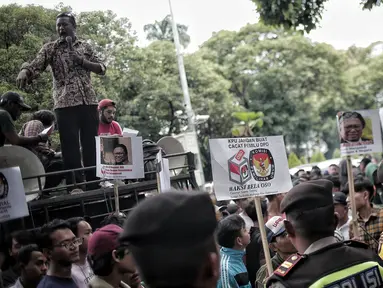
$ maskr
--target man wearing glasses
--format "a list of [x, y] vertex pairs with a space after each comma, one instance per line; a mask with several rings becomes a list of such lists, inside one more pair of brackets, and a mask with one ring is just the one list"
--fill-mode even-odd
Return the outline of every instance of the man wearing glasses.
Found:
[[341, 143], [360, 142], [366, 141], [370, 141], [370, 139], [362, 139], [363, 129], [365, 128], [366, 124], [365, 120], [362, 115], [356, 112], [344, 112], [338, 117], [339, 128], [341, 139]]
[[96, 231], [90, 239], [88, 245], [88, 257], [95, 276], [90, 282], [89, 286], [90, 288], [111, 287], [109, 288], [116, 287], [129, 288], [129, 286], [122, 281], [125, 274], [130, 273], [132, 274], [136, 272], [136, 266], [132, 256], [127, 246], [121, 244], [119, 241], [120, 234], [124, 231], [122, 228], [114, 224], [109, 224]]
[[75, 236], [71, 230], [68, 222], [60, 219], [56, 219], [43, 226], [41, 233], [42, 233], [42, 247], [44, 248], [44, 252], [49, 259], [49, 268], [47, 274], [38, 285], [38, 288], [78, 288], [71, 275], [72, 264], [79, 261], [79, 247], [82, 243], [82, 239]]
[[[104, 76], [106, 69], [105, 65], [100, 61], [90, 45], [86, 42], [78, 39], [76, 35], [76, 21], [73, 14], [67, 12], [57, 15], [56, 26], [59, 40], [45, 44], [32, 62], [23, 64], [22, 69], [17, 78], [17, 86], [23, 88], [42, 73], [47, 67], [51, 66], [53, 78], [53, 91], [54, 107], [56, 114], [65, 169], [81, 168], [81, 156], [79, 142], [85, 148], [82, 152], [84, 166], [96, 166], [95, 136], [97, 136], [99, 120], [96, 95], [91, 82], [91, 72]], [[92, 169], [85, 172], [87, 182], [96, 179], [96, 171]], [[72, 177], [68, 173], [67, 184], [72, 184]], [[99, 185], [89, 185], [88, 189], [96, 189]], [[82, 181], [80, 174], [76, 177]]]

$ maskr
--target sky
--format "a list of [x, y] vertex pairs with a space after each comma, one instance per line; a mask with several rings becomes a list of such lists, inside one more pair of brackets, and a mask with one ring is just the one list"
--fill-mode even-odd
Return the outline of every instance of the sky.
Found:
[[[248, 23], [255, 23], [259, 20], [255, 8], [255, 4], [249, 0], [172, 0], [173, 9], [176, 22], [184, 24], [190, 28], [188, 32], [191, 37], [191, 43], [187, 51], [195, 51], [202, 44], [211, 37], [213, 33], [222, 30], [238, 30]], [[371, 11], [362, 11], [360, 4], [361, 0], [330, 0], [326, 4], [326, 8], [319, 28], [307, 35], [314, 41], [329, 43], [338, 49], [346, 49], [353, 45], [365, 47], [374, 42], [381, 40], [381, 27], [383, 27], [383, 6], [376, 8]], [[128, 17], [132, 23], [133, 29], [137, 32], [139, 39], [139, 45], [147, 45], [146, 36], [143, 30], [144, 25], [164, 18], [169, 12], [168, 0], [95, 0], [91, 1], [69, 0], [61, 0], [64, 4], [72, 7], [75, 12], [98, 10], [111, 10], [121, 17]], [[23, 5], [28, 4], [42, 5], [48, 8], [52, 8], [60, 2], [51, 0], [0, 0], [0, 5], [15, 3]]]

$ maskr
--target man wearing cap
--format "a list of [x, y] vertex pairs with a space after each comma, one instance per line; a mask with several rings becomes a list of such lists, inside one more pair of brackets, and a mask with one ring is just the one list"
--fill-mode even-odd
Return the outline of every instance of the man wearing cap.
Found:
[[96, 231], [89, 240], [88, 245], [88, 257], [90, 261], [91, 268], [96, 276], [90, 281], [89, 286], [91, 288], [115, 288], [119, 287], [126, 288], [130, 287], [122, 281], [125, 273], [135, 273], [136, 269], [134, 262], [127, 245], [121, 245], [118, 240], [119, 237], [123, 230], [121, 227], [113, 224], [109, 224]]
[[130, 213], [124, 227], [124, 231], [120, 241], [124, 243], [130, 243], [129, 247], [138, 266], [139, 271], [146, 285], [151, 288], [182, 287], [215, 288], [219, 275], [219, 258], [214, 233], [217, 223], [212, 202], [208, 194], [196, 192], [191, 193], [175, 192], [167, 192], [143, 201]]
[[[76, 35], [76, 20], [73, 14], [69, 12], [62, 12], [56, 18], [56, 28], [59, 38], [55, 41], [45, 44], [31, 63], [24, 63], [16, 80], [19, 87], [23, 88], [34, 80], [50, 66], [53, 77], [53, 94], [54, 106], [59, 130], [62, 153], [65, 169], [73, 169], [82, 167], [81, 157], [85, 167], [96, 166], [96, 152], [95, 137], [97, 133], [99, 121], [96, 94], [91, 83], [91, 72], [101, 75], [105, 74], [106, 68], [88, 42], [80, 40]], [[85, 170], [86, 181], [96, 180], [96, 169]], [[71, 173], [67, 173], [67, 185], [73, 184]], [[96, 189], [98, 184], [88, 184], [88, 189]], [[82, 173], [77, 173], [76, 176], [81, 183]], [[80, 141], [83, 148], [81, 156], [80, 149]]]
[[104, 99], [99, 102], [98, 107], [100, 122], [99, 121], [98, 135], [100, 136], [111, 135], [117, 135], [121, 136], [123, 135], [121, 127], [118, 122], [114, 121], [116, 112], [116, 106], [115, 102], [109, 99]]
[[351, 219], [348, 215], [349, 210], [348, 207], [347, 200], [347, 196], [342, 192], [333, 192], [334, 209], [337, 214], [338, 218], [338, 223], [337, 228], [341, 233], [343, 236], [344, 240], [348, 240], [350, 239], [349, 230]]
[[[265, 225], [267, 236], [267, 240], [269, 244], [270, 249], [275, 252], [275, 256], [271, 259], [273, 270], [277, 269], [281, 264], [293, 254], [297, 252], [295, 248], [288, 237], [284, 224], [284, 219], [280, 216], [274, 216], [267, 221]], [[267, 278], [267, 267], [265, 263], [258, 271], [256, 279], [257, 287], [262, 288], [265, 286]]]
[[286, 195], [281, 204], [281, 211], [286, 213], [285, 228], [298, 253], [290, 257], [275, 270], [273, 274], [268, 280], [266, 287], [309, 287], [313, 288], [326, 287], [356, 287], [360, 288], [375, 287], [383, 287], [383, 261], [363, 243], [353, 241], [337, 242], [334, 236], [335, 223], [337, 222], [334, 210], [332, 191], [332, 182], [322, 179], [303, 183], [292, 188]]
[[0, 147], [4, 146], [5, 142], [13, 145], [24, 146], [35, 145], [46, 142], [48, 139], [48, 134], [40, 134], [36, 136], [32, 137], [19, 136], [16, 130], [14, 123], [20, 116], [22, 112], [31, 110], [31, 107], [24, 103], [23, 97], [17, 93], [13, 92], [7, 92], [1, 96], [0, 103]]

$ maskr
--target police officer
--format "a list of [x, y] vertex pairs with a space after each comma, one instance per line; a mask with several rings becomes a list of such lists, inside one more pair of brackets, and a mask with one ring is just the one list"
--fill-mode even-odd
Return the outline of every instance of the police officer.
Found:
[[266, 287], [292, 287], [296, 288], [343, 287], [352, 288], [383, 287], [383, 261], [363, 243], [352, 241], [338, 243], [334, 237], [336, 218], [334, 211], [332, 192], [332, 182], [325, 179], [306, 182], [296, 186], [287, 193], [281, 204], [281, 212], [286, 213], [285, 228], [298, 253], [291, 256], [277, 268], [267, 282]]

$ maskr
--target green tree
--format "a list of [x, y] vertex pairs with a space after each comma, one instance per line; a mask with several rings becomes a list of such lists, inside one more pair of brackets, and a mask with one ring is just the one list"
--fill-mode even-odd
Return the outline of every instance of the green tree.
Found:
[[325, 156], [324, 155], [321, 151], [318, 150], [314, 152], [310, 160], [310, 163], [316, 163], [321, 162], [326, 160]]
[[263, 122], [262, 117], [264, 116], [262, 112], [241, 112], [237, 111], [239, 112], [234, 112], [232, 115], [235, 119], [239, 121], [239, 123], [236, 123], [234, 127], [232, 129], [232, 136], [235, 137], [249, 137], [254, 136], [254, 129], [258, 130], [263, 126]]
[[341, 157], [341, 153], [339, 148], [336, 148], [333, 153], [332, 156], [333, 159], [340, 158]]
[[[167, 15], [164, 19], [160, 21], [156, 21], [152, 24], [148, 24], [144, 26], [144, 30], [147, 34], [147, 39], [151, 41], [167, 41], [174, 42], [174, 37], [172, 27], [172, 20], [171, 15]], [[187, 34], [188, 28], [187, 26], [181, 24], [177, 24], [177, 28], [181, 45], [185, 48], [189, 45], [190, 41], [190, 36]]]
[[288, 162], [289, 168], [293, 168], [303, 164], [302, 163], [297, 156], [294, 152], [291, 152], [288, 157]]
[[[268, 25], [281, 25], [288, 29], [292, 28], [296, 29], [296, 28], [300, 29], [302, 27], [304, 31], [309, 32], [317, 27], [324, 11], [324, 4], [329, 0], [303, 0], [291, 1], [269, 0], [251, 0], [256, 4], [257, 10], [260, 15], [261, 21]], [[375, 6], [379, 5], [381, 1], [373, 0], [360, 0], [363, 9], [371, 9]]]

